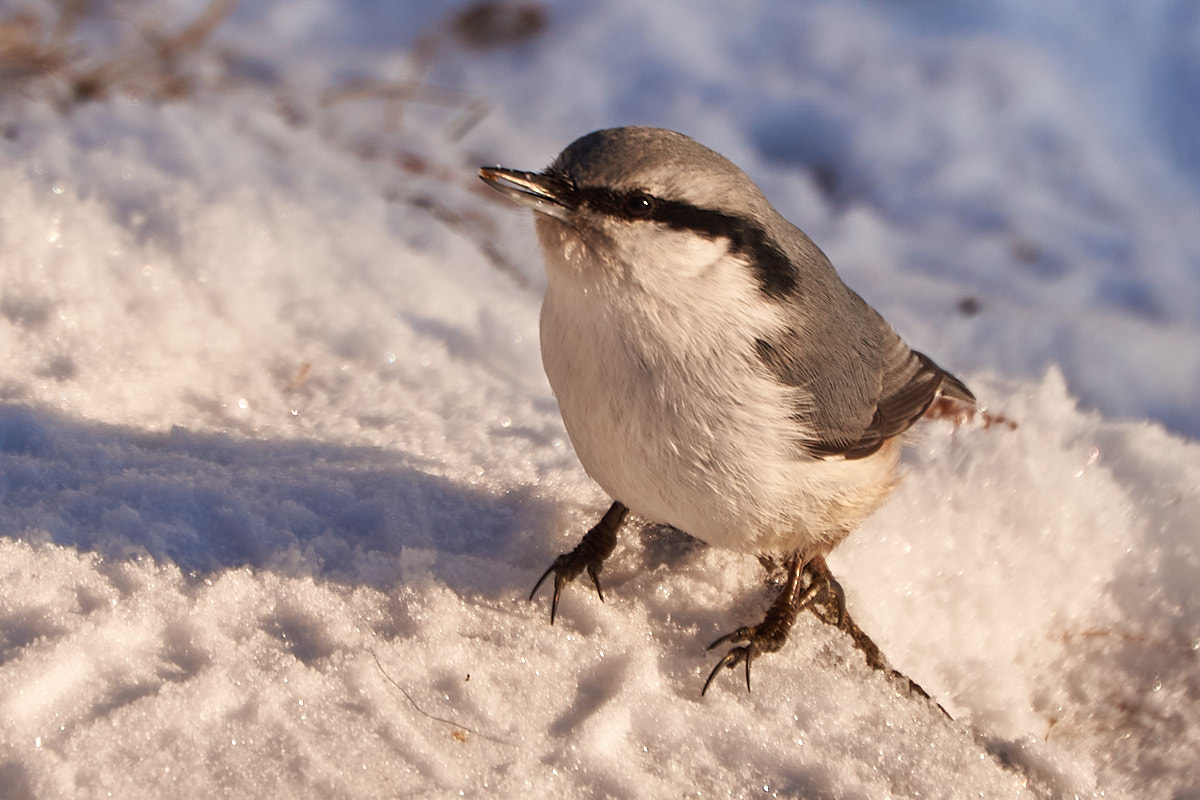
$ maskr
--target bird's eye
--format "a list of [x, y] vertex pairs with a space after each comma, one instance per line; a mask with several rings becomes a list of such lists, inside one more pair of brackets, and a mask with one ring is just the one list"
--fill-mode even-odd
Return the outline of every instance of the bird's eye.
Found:
[[624, 212], [630, 217], [636, 219], [643, 219], [649, 217], [654, 209], [654, 199], [650, 196], [639, 191], [628, 196], [624, 202]]

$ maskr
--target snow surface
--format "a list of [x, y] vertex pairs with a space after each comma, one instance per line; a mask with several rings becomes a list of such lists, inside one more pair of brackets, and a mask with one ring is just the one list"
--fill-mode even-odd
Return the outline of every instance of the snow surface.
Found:
[[[44, 92], [6, 84], [0, 99], [0, 758], [0, 797], [663, 797], [1200, 797], [1200, 443], [1200, 275], [1199, 12], [1192, 2], [832, 2], [792, 3], [576, 2], [548, 6], [546, 31], [521, 43], [471, 49], [449, 33], [453, 4], [248, 0], [184, 66], [195, 88], [170, 102], [135, 80], [100, 100], [57, 107]], [[960, 375], [1009, 425], [925, 423], [905, 456], [906, 479], [886, 505], [830, 559], [856, 617], [895, 664], [945, 705], [955, 722], [871, 672], [844, 636], [806, 615], [783, 653], [756, 662], [753, 694], [728, 673], [701, 699], [709, 641], [760, 615], [772, 592], [756, 559], [710, 549], [677, 532], [633, 524], [606, 569], [606, 603], [582, 584], [569, 587], [552, 628], [545, 596], [526, 602], [534, 579], [608, 504], [577, 466], [540, 367], [536, 331], [541, 273], [528, 219], [476, 184], [480, 163], [539, 168], [576, 135], [631, 122], [681, 129], [736, 160], [827, 251], [844, 276], [914, 344]], [[87, 59], [132, 46], [149, 17], [168, 29], [197, 16], [200, 2], [102, 8], [80, 20], [72, 40]], [[409, 78], [449, 90], [450, 106], [327, 90]], [[4, 1], [0, 10], [54, 20], [53, 5]]]

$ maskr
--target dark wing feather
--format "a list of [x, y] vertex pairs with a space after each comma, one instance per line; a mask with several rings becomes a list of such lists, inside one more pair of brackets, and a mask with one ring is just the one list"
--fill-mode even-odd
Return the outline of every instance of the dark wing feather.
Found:
[[967, 387], [924, 355], [911, 350], [885, 320], [859, 296], [843, 284], [826, 257], [804, 233], [779, 217], [766, 232], [767, 241], [788, 243], [779, 249], [795, 267], [800, 278], [782, 297], [764, 291], [764, 297], [780, 302], [779, 308], [789, 319], [783, 330], [754, 342], [757, 358], [782, 384], [800, 389], [795, 418], [804, 434], [797, 444], [809, 457], [859, 459], [878, 451], [887, 440], [904, 432], [923, 415], [939, 394], [973, 404], [975, 399]]
[[940, 394], [971, 403], [975, 402], [974, 396], [961, 381], [945, 371], [922, 353], [909, 351], [910, 357], [902, 367], [885, 376], [881, 394], [877, 402], [870, 422], [856, 438], [805, 442], [803, 447], [811, 454], [822, 458], [841, 457], [847, 459], [863, 458], [877, 452], [887, 440], [904, 432], [918, 420]]

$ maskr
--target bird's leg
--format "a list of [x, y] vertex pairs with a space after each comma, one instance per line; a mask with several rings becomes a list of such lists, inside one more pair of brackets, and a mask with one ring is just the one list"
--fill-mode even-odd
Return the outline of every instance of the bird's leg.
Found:
[[722, 667], [733, 669], [744, 662], [747, 690], [750, 690], [750, 663], [759, 655], [778, 651], [784, 644], [799, 612], [809, 605], [826, 588], [825, 584], [815, 579], [809, 581], [806, 587], [801, 579], [808, 570], [805, 562], [798, 553], [794, 553], [786, 560], [787, 580], [782, 590], [767, 612], [762, 622], [757, 625], [741, 628], [713, 642], [707, 649], [711, 650], [725, 643], [741, 643], [731, 649], [712, 670], [702, 689], [703, 696]]
[[824, 557], [818, 556], [811, 559], [805, 566], [805, 572], [814, 584], [818, 583], [823, 587], [825, 596], [818, 602], [811, 603], [809, 609], [822, 621], [839, 629], [843, 627], [847, 615], [844, 589], [830, 571]]
[[555, 574], [551, 613], [551, 625], [555, 620], [557, 607], [563, 586], [579, 575], [585, 568], [592, 579], [602, 602], [604, 598], [599, 579], [603, 563], [612, 553], [617, 541], [617, 534], [628, 513], [628, 509], [621, 502], [614, 502], [599, 522], [585, 534], [579, 543], [572, 551], [560, 554], [538, 580], [529, 596], [531, 601], [542, 584], [551, 573]]
[[818, 557], [809, 562], [805, 569], [812, 575], [812, 585], [820, 583], [827, 588], [831, 596], [830, 600], [834, 606], [833, 614], [821, 614], [817, 612], [818, 603], [811, 606], [811, 610], [819, 619], [838, 628], [850, 636], [856, 648], [861, 651], [870, 667], [881, 672], [891, 680], [907, 690], [911, 694], [916, 694], [932, 702], [947, 718], [951, 718], [944, 708], [938, 703], [917, 683], [891, 666], [879, 647], [857, 624], [846, 610], [844, 591], [832, 574], [823, 558]]

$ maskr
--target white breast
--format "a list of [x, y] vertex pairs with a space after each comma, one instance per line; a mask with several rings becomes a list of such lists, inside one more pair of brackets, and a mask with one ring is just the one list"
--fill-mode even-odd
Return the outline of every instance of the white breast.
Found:
[[[897, 448], [887, 447], [871, 458], [854, 461], [822, 461], [804, 457], [794, 444], [804, 431], [796, 417], [797, 391], [776, 381], [757, 359], [754, 342], [782, 325], [777, 308], [762, 298], [745, 263], [725, 252], [724, 244], [686, 236], [672, 251], [674, 273], [625, 263], [579, 263], [580, 253], [558, 247], [542, 232], [549, 282], [541, 317], [542, 359], [574, 448], [586, 471], [609, 495], [644, 517], [680, 528], [713, 545], [749, 552], [805, 551], [812, 556], [827, 551], [880, 503], [891, 486]], [[655, 246], [671, 247], [671, 240], [658, 233]], [[685, 254], [686, 277], [679, 274], [681, 251]]]

